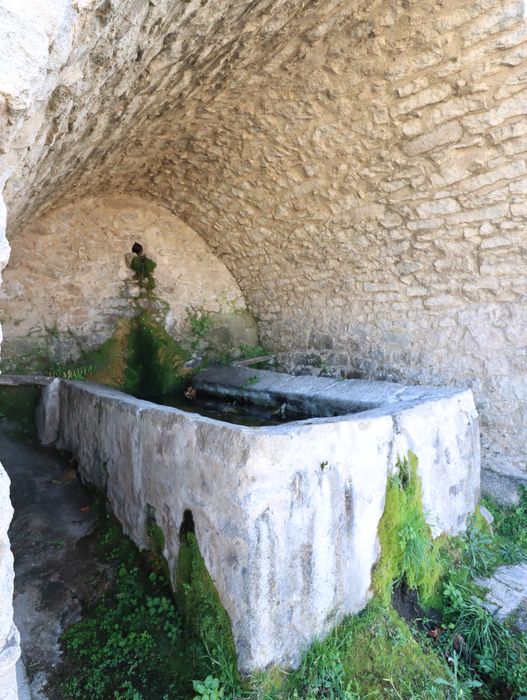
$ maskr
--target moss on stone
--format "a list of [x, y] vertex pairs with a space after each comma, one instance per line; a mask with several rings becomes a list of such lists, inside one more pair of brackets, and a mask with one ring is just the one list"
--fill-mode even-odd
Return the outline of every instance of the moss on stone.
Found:
[[147, 525], [147, 532], [149, 539], [150, 548], [157, 554], [162, 555], [164, 550], [165, 543], [165, 539], [163, 531], [160, 526], [155, 523]]
[[202, 641], [213, 658], [221, 657], [223, 666], [229, 668], [232, 675], [237, 676], [236, 663], [236, 654], [229, 617], [222, 604], [214, 584], [207, 570], [194, 532], [182, 533], [176, 575], [176, 591], [178, 606], [183, 615], [187, 632], [190, 637], [196, 637]]
[[123, 388], [129, 393], [143, 398], [151, 396], [161, 395], [172, 391], [182, 383], [183, 373], [183, 367], [188, 355], [180, 345], [168, 334], [163, 325], [156, 320], [151, 313], [145, 311], [132, 321], [127, 340], [126, 359], [126, 366], [124, 372]]
[[446, 677], [448, 673], [446, 665], [438, 655], [422, 647], [415, 639], [407, 624], [390, 605], [386, 605], [379, 599], [375, 599], [359, 614], [348, 618], [323, 640], [314, 642], [304, 657], [300, 667], [291, 678], [288, 692], [282, 692], [279, 697], [325, 697], [324, 688], [331, 687], [335, 698], [364, 697], [371, 693], [377, 697], [390, 698], [444, 698], [445, 694], [435, 683], [437, 678]]
[[14, 434], [24, 437], [36, 437], [35, 416], [36, 406], [40, 396], [40, 388], [35, 386], [0, 386], [0, 419], [7, 422], [8, 429]]
[[146, 511], [146, 532], [149, 542], [149, 547], [151, 551], [158, 555], [163, 555], [165, 546], [165, 538], [163, 530], [158, 524], [156, 520], [155, 511], [153, 507], [147, 504]]
[[388, 604], [391, 598], [394, 585], [404, 581], [410, 589], [416, 589], [419, 593], [422, 603], [426, 605], [432, 603], [444, 570], [444, 566], [441, 551], [443, 544], [443, 538], [433, 540], [430, 528], [426, 521], [422, 505], [421, 482], [417, 472], [418, 458], [410, 451], [408, 456], [398, 461], [396, 474], [389, 478], [386, 495], [384, 512], [380, 522], [378, 532], [382, 554], [373, 572], [373, 587], [376, 595], [383, 603]]
[[130, 265], [136, 280], [142, 289], [148, 292], [152, 291], [156, 286], [155, 278], [153, 273], [157, 265], [153, 260], [144, 255], [136, 255], [131, 260]]
[[130, 323], [128, 319], [124, 319], [119, 322], [115, 331], [111, 338], [106, 341], [96, 349], [84, 353], [83, 359], [94, 367], [94, 370], [87, 375], [87, 379], [99, 383], [115, 388], [122, 388], [124, 384], [124, 376], [126, 365], [126, 356], [127, 340], [130, 329]]

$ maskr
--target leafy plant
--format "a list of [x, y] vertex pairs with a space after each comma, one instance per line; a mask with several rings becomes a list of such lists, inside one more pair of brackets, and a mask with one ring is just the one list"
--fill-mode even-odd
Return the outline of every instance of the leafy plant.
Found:
[[254, 358], [267, 355], [268, 351], [261, 345], [251, 345], [240, 343], [239, 348], [240, 358], [245, 359]]
[[145, 698], [152, 697], [151, 693], [157, 688], [160, 698], [166, 690], [175, 692], [178, 685], [179, 675], [173, 659], [179, 651], [177, 644], [181, 634], [181, 624], [172, 601], [162, 590], [164, 582], [153, 574], [145, 585], [138, 567], [129, 568], [123, 565], [119, 568], [115, 587], [111, 595], [93, 609], [84, 619], [68, 628], [63, 636], [62, 641], [73, 672], [63, 684], [63, 691], [67, 697], [95, 700], [104, 700], [113, 696]]
[[510, 638], [510, 633], [484, 606], [482, 600], [475, 594], [473, 589], [464, 585], [454, 583], [450, 581], [444, 585], [444, 595], [446, 603], [444, 611], [451, 621], [452, 628], [462, 641], [462, 646], [469, 659], [479, 657], [492, 658], [496, 656], [501, 648], [506, 645]]
[[[124, 700], [149, 700], [153, 698], [176, 700], [187, 700], [193, 670], [185, 660], [187, 640], [166, 578], [148, 570], [145, 564], [146, 560], [123, 534], [120, 526], [113, 517], [102, 513], [100, 517], [98, 549], [101, 557], [107, 561], [110, 580], [110, 584], [101, 597], [83, 611], [83, 618], [66, 629], [62, 637], [65, 663], [62, 670], [61, 691], [64, 699], [99, 700], [117, 698]], [[92, 506], [95, 512], [102, 511], [99, 499]]]
[[474, 573], [484, 575], [490, 572], [495, 562], [495, 557], [491, 548], [493, 544], [493, 539], [489, 531], [481, 528], [474, 517], [470, 518], [467, 530], [463, 554], [468, 565]]
[[243, 389], [248, 389], [256, 385], [259, 381], [259, 377], [256, 375], [250, 375], [245, 381], [243, 385]]
[[471, 697], [471, 690], [475, 688], [479, 688], [483, 685], [480, 681], [472, 679], [463, 679], [459, 670], [460, 666], [458, 654], [454, 653], [451, 658], [452, 660], [452, 668], [449, 667], [449, 674], [447, 679], [443, 678], [436, 678], [434, 682], [436, 685], [448, 688], [448, 696], [449, 700], [461, 700]]
[[[502, 688], [506, 687], [511, 695], [527, 692], [527, 636], [514, 633], [508, 625], [495, 618], [487, 608], [482, 597], [482, 593], [474, 581], [475, 576], [489, 573], [499, 564], [503, 562], [503, 549], [510, 547], [517, 548], [516, 543], [504, 537], [498, 520], [498, 533], [493, 536], [487, 525], [478, 522], [477, 513], [470, 523], [466, 537], [461, 545], [461, 557], [456, 561], [451, 559], [447, 568], [448, 573], [444, 580], [441, 605], [442, 625], [446, 633], [438, 640], [438, 646], [453, 659], [456, 654], [459, 663], [463, 662], [466, 671], [464, 680], [484, 682], [482, 689], [489, 693], [493, 687]], [[515, 532], [515, 525], [508, 522], [509, 531]], [[510, 515], [501, 511], [504, 523]]]
[[194, 698], [194, 700], [219, 700], [224, 698], [224, 689], [220, 685], [220, 680], [209, 675], [203, 682], [199, 681], [193, 681], [193, 687], [197, 694]]
[[60, 366], [53, 368], [49, 371], [50, 376], [73, 380], [83, 380], [91, 373], [95, 371], [95, 366], [91, 364], [88, 365], [72, 367], [64, 366]]
[[195, 310], [188, 307], [186, 311], [187, 315], [187, 320], [190, 326], [191, 332], [196, 338], [203, 339], [211, 330], [213, 319], [212, 315], [202, 309]]
[[513, 563], [527, 559], [527, 489], [520, 489], [520, 501], [518, 505], [510, 507], [500, 505], [489, 499], [484, 499], [483, 502], [493, 515], [494, 519], [493, 527], [494, 537], [497, 546], [508, 559], [505, 563]]

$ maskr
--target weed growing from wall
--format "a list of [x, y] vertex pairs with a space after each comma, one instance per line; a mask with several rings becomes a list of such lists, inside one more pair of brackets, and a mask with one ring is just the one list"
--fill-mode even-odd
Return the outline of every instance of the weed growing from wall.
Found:
[[202, 309], [195, 310], [187, 307], [186, 311], [187, 315], [187, 321], [190, 327], [191, 333], [195, 340], [203, 339], [207, 336], [211, 329], [213, 324], [213, 318], [211, 314]]

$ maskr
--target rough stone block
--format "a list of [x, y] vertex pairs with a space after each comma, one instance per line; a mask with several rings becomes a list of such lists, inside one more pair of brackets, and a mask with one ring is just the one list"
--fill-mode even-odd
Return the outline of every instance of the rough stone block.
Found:
[[[295, 666], [308, 643], [330, 631], [346, 614], [359, 612], [370, 598], [371, 571], [379, 555], [377, 529], [383, 510], [388, 475], [394, 470], [397, 458], [411, 449], [418, 455], [425, 513], [434, 535], [461, 533], [479, 498], [479, 436], [477, 416], [470, 391], [406, 386], [392, 383], [291, 376], [239, 368], [208, 370], [196, 383], [198, 390], [218, 384], [233, 396], [251, 396], [260, 391], [260, 401], [275, 401], [277, 392], [288, 401], [302, 401], [313, 410], [329, 405], [359, 412], [326, 418], [310, 418], [277, 426], [247, 428], [139, 400], [97, 385], [61, 380], [59, 392], [50, 392], [43, 409], [60, 418], [58, 446], [72, 452], [79, 461], [81, 476], [105, 490], [113, 510], [127, 532], [139, 546], [147, 546], [146, 507], [152, 508], [165, 535], [165, 556], [174, 579], [179, 547], [179, 532], [185, 510], [192, 511], [201, 552], [231, 621], [241, 671], [248, 672], [272, 665]], [[258, 381], [248, 386], [247, 376], [256, 376]]]
[[490, 578], [477, 580], [478, 585], [488, 590], [485, 597], [488, 609], [499, 619], [503, 621], [509, 619], [516, 628], [523, 633], [527, 633], [527, 563], [499, 567]]

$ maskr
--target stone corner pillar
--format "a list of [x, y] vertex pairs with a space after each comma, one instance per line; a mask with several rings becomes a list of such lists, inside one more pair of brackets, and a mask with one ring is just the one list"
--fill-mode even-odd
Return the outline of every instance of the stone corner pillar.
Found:
[[36, 411], [36, 424], [38, 439], [42, 445], [54, 445], [58, 439], [60, 431], [60, 392], [61, 380], [55, 377], [47, 386], [43, 387]]
[[18, 700], [16, 665], [20, 655], [20, 639], [18, 631], [13, 621], [13, 587], [14, 579], [13, 558], [7, 533], [13, 513], [13, 509], [9, 497], [9, 490], [10, 482], [7, 474], [0, 463], [0, 700]]
[[[0, 463], [0, 700], [18, 700], [19, 696], [17, 682], [16, 665], [21, 653], [19, 633], [13, 621], [13, 595], [14, 575], [13, 558], [7, 533], [13, 514], [13, 510], [10, 500], [10, 479]], [[0, 191], [0, 284], [1, 282], [1, 272], [7, 263], [11, 251], [5, 234], [6, 226], [6, 211], [3, 198]], [[1, 326], [0, 328], [0, 344], [2, 339]]]

